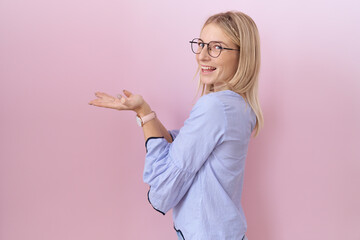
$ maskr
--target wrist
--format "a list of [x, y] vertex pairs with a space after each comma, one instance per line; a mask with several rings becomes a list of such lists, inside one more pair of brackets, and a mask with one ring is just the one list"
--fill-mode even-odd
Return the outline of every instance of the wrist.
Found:
[[142, 117], [151, 113], [152, 111], [149, 105], [145, 102], [140, 106], [140, 107], [134, 110], [137, 114], [138, 116]]

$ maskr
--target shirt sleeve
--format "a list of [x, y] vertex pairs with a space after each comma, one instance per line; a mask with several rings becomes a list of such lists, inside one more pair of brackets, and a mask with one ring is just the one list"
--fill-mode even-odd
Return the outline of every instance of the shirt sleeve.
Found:
[[227, 122], [226, 117], [222, 103], [218, 101], [216, 97], [204, 95], [197, 102], [191, 111], [189, 118], [185, 122], [183, 127], [179, 130], [177, 135], [172, 143], [168, 143], [164, 137], [151, 137], [147, 139], [145, 146], [147, 151], [146, 156], [143, 177], [144, 182], [149, 184], [150, 188], [148, 194], [148, 199], [152, 206], [158, 211], [164, 214], [176, 205], [186, 193], [190, 187], [196, 174], [207, 159], [216, 146], [223, 142], [225, 130], [227, 126]]
[[179, 130], [178, 129], [174, 129], [172, 130], [168, 130], [168, 131], [171, 136], [173, 141], [174, 141], [177, 136], [179, 132]]

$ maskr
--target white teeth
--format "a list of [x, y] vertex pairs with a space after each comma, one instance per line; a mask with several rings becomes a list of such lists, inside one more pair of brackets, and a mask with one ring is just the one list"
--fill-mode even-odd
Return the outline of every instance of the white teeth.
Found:
[[204, 66], [200, 67], [205, 70], [210, 70], [210, 69], [214, 70], [217, 68], [206, 66], [207, 67]]

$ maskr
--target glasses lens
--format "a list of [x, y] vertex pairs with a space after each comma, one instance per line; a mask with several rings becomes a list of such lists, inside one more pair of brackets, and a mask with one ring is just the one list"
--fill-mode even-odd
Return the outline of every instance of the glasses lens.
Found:
[[191, 43], [191, 46], [192, 50], [195, 54], [199, 54], [201, 51], [203, 47], [203, 43], [202, 41], [198, 39], [194, 39]]
[[218, 57], [220, 55], [222, 48], [221, 44], [217, 42], [210, 42], [209, 45], [209, 54], [213, 57]]

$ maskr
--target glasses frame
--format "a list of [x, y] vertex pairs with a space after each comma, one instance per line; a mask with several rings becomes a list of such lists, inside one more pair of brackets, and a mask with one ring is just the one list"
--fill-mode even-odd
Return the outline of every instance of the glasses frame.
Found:
[[[215, 58], [219, 57], [223, 49], [224, 50], [230, 50], [239, 51], [240, 53], [240, 49], [235, 49], [223, 47], [221, 44], [221, 42], [215, 41], [210, 41], [209, 43], [205, 43], [202, 39], [198, 38], [195, 38], [192, 40], [188, 42], [191, 44], [191, 49], [194, 54], [200, 54], [203, 49], [204, 49], [205, 45], [207, 45], [208, 54], [213, 58]], [[209, 47], [211, 43], [216, 43], [220, 44], [220, 48], [221, 47], [218, 55], [217, 56], [213, 56], [210, 54], [211, 48]], [[202, 47], [199, 53], [196, 53], [193, 48], [193, 43], [198, 43], [198, 39], [199, 40], [204, 44], [204, 47]]]

